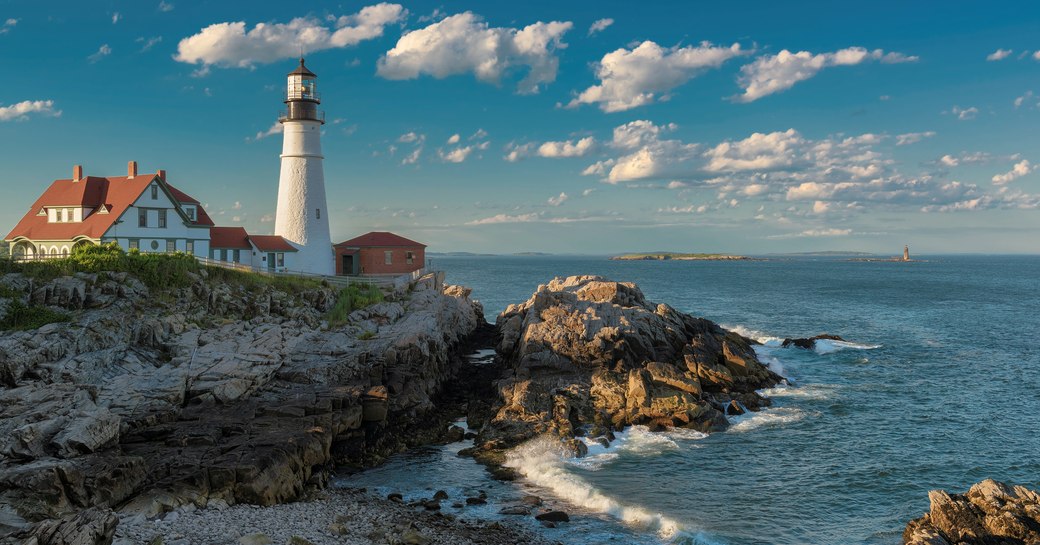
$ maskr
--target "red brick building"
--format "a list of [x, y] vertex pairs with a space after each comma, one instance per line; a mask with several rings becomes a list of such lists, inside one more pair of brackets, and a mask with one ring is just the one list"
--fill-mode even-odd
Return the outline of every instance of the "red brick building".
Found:
[[422, 269], [425, 265], [425, 245], [389, 232], [371, 232], [335, 245], [336, 275], [397, 275], [409, 273]]

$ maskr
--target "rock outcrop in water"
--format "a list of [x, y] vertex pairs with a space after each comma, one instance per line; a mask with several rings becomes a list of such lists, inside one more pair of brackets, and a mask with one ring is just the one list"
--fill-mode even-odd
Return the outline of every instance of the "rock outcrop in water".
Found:
[[467, 337], [485, 325], [480, 304], [470, 300], [468, 290], [454, 287], [441, 288], [430, 276], [383, 302], [354, 312], [345, 327], [328, 328], [322, 316], [335, 303], [337, 291], [323, 286], [289, 293], [264, 284], [244, 286], [196, 277], [191, 287], [155, 294], [131, 275], [82, 273], [40, 284], [15, 273], [1, 278], [2, 293], [71, 313], [73, 320], [28, 331], [0, 333], [0, 543], [102, 543], [113, 534], [112, 508], [151, 517], [184, 505], [251, 503], [265, 505], [297, 499], [324, 482], [333, 464], [369, 465], [409, 445], [435, 440], [447, 430], [449, 418], [434, 402], [460, 370], [456, 354]]
[[816, 341], [823, 340], [846, 341], [841, 337], [836, 335], [826, 334], [823, 334], [808, 338], [785, 338], [782, 342], [782, 348], [795, 347], [810, 350], [814, 349], [816, 346]]
[[[610, 281], [596, 276], [560, 277], [540, 287], [527, 302], [510, 306], [496, 319], [500, 338], [497, 350], [509, 370], [498, 384], [499, 397], [488, 411], [471, 410], [470, 427], [479, 427], [483, 453], [504, 449], [541, 434], [550, 434], [568, 441], [588, 430], [595, 437], [630, 425], [645, 424], [653, 428], [680, 427], [708, 431], [727, 427], [726, 411], [731, 404], [756, 410], [769, 402], [754, 391], [774, 385], [782, 379], [758, 361], [751, 341], [708, 320], [681, 313], [667, 305], [648, 302], [636, 284]], [[571, 440], [573, 450], [579, 455], [584, 444]]]
[[1021, 486], [1012, 486], [988, 479], [972, 486], [966, 494], [950, 494], [941, 490], [934, 490], [929, 493], [930, 509], [925, 515], [908, 523], [903, 535], [903, 543], [909, 545], [1040, 545], [1040, 494]]

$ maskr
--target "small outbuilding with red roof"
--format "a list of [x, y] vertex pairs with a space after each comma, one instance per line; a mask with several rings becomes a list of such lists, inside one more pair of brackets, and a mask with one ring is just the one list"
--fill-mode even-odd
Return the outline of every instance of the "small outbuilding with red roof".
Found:
[[336, 275], [398, 275], [410, 273], [423, 269], [425, 265], [425, 251], [426, 245], [389, 232], [371, 232], [334, 245], [336, 260]]

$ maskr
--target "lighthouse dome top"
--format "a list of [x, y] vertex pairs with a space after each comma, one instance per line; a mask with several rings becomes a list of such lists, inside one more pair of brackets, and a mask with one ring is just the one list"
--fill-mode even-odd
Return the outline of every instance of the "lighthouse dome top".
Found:
[[304, 59], [301, 56], [299, 66], [294, 70], [288, 74], [289, 76], [300, 75], [305, 76], [318, 77], [306, 67], [304, 63]]

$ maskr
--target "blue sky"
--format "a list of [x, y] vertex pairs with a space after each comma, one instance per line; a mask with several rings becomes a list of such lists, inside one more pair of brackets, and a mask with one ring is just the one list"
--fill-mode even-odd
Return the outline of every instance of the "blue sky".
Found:
[[1, 0], [0, 7], [0, 68], [6, 75], [0, 94], [1, 223], [12, 227], [51, 179], [69, 177], [72, 165], [81, 162], [89, 175], [120, 175], [131, 158], [147, 172], [166, 168], [171, 182], [203, 201], [218, 223], [261, 233], [272, 231], [281, 141], [275, 122], [286, 77], [301, 47], [318, 79], [327, 118], [323, 140], [333, 239], [340, 240], [371, 230], [390, 230], [428, 243], [434, 251], [615, 253], [640, 250], [713, 251], [755, 253], [841, 249], [896, 253], [907, 243], [917, 253], [976, 252], [1040, 252], [1040, 6], [1022, 2], [874, 2], [852, 6], [831, 2], [523, 2], [384, 3], [254, 2], [247, 9], [225, 2], [160, 1], [31, 3]]

